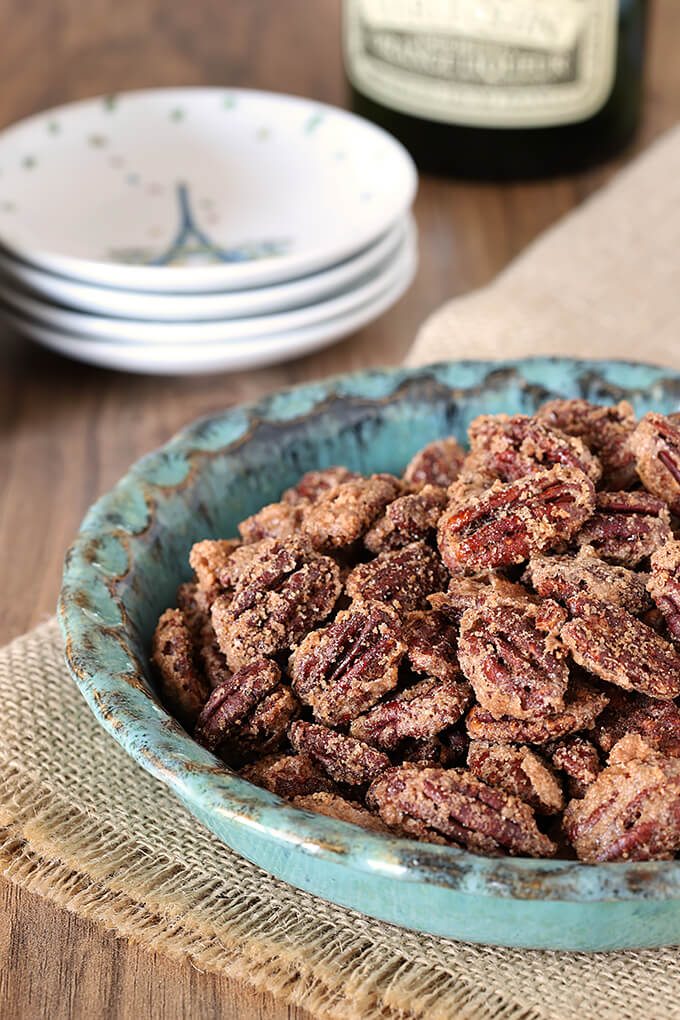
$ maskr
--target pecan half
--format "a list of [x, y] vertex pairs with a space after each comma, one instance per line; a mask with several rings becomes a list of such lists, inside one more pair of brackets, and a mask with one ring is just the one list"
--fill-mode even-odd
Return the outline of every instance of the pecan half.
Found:
[[372, 561], [356, 566], [348, 576], [345, 583], [345, 591], [351, 599], [381, 602], [394, 607], [400, 614], [427, 608], [427, 596], [445, 586], [448, 575], [438, 555], [423, 542], [414, 542], [401, 549], [382, 553]]
[[657, 412], [650, 412], [641, 419], [631, 437], [630, 444], [636, 459], [636, 468], [645, 488], [666, 502], [676, 514], [680, 513], [680, 425]]
[[455, 438], [449, 437], [431, 442], [414, 455], [404, 471], [403, 480], [409, 485], [416, 489], [429, 484], [446, 488], [457, 478], [465, 457], [465, 452]]
[[649, 606], [649, 600], [643, 576], [623, 567], [610, 564], [596, 556], [591, 546], [583, 546], [575, 556], [532, 557], [527, 568], [527, 574], [539, 595], [563, 602], [573, 614], [579, 614], [586, 602], [600, 602], [606, 605], [617, 605], [633, 614], [641, 613]]
[[565, 706], [561, 711], [530, 719], [518, 719], [508, 716], [497, 720], [487, 711], [479, 706], [473, 706], [466, 719], [466, 726], [469, 737], [500, 743], [526, 743], [540, 745], [577, 731], [592, 729], [598, 716], [605, 708], [609, 700], [608, 696], [583, 680], [573, 682], [565, 698]]
[[258, 553], [242, 574], [232, 600], [217, 599], [212, 608], [212, 620], [219, 645], [231, 669], [237, 669], [256, 659], [271, 656], [296, 644], [320, 621], [330, 613], [340, 593], [339, 567], [332, 559], [315, 554], [304, 539], [295, 537], [284, 542], [274, 539], [261, 542]]
[[397, 685], [399, 664], [406, 650], [398, 618], [394, 611], [379, 603], [363, 602], [341, 612], [328, 627], [312, 632], [294, 652], [290, 663], [294, 689], [303, 703], [310, 706], [316, 718], [327, 726], [344, 725], [377, 702], [381, 696]]
[[680, 641], [680, 542], [673, 540], [667, 542], [653, 553], [650, 562], [650, 572], [647, 590], [652, 597], [657, 607], [662, 614], [669, 632], [675, 640]]
[[590, 863], [605, 861], [671, 859], [680, 848], [680, 759], [667, 757], [649, 748], [639, 736], [629, 735], [621, 740], [611, 752], [608, 765], [586, 791], [582, 800], [571, 800], [564, 814], [565, 830], [580, 859]]
[[580, 439], [546, 426], [536, 419], [522, 414], [511, 417], [506, 414], [480, 416], [472, 421], [468, 429], [471, 454], [481, 459], [496, 476], [507, 482], [515, 481], [529, 473], [549, 469], [558, 464], [581, 470], [595, 483], [600, 479], [602, 471], [599, 461]]
[[215, 599], [227, 589], [220, 576], [233, 552], [240, 546], [240, 540], [211, 540], [207, 539], [194, 544], [190, 552], [189, 561], [196, 575], [197, 581], [196, 598], [201, 609], [208, 612]]
[[427, 612], [415, 612], [408, 615], [404, 630], [404, 637], [407, 647], [407, 656], [413, 670], [444, 681], [451, 681], [463, 679], [457, 657], [457, 627], [452, 624], [443, 613], [434, 610]]
[[482, 853], [495, 853], [502, 846], [512, 854], [535, 856], [553, 856], [557, 846], [538, 830], [532, 810], [527, 804], [501, 790], [486, 785], [461, 769], [446, 770], [433, 768], [417, 769], [397, 768], [379, 778], [369, 789], [366, 802], [380, 813], [383, 820], [392, 828], [403, 829], [409, 819], [457, 844]]
[[630, 567], [634, 567], [672, 537], [667, 506], [661, 499], [646, 492], [599, 492], [596, 497], [596, 511], [576, 536], [578, 545], [590, 545], [599, 557], [610, 562]]
[[337, 785], [325, 775], [304, 755], [271, 754], [242, 768], [239, 773], [243, 778], [287, 800], [320, 792], [337, 793]]
[[558, 399], [548, 402], [538, 409], [536, 416], [541, 423], [583, 440], [587, 447], [599, 458], [603, 471], [603, 487], [614, 489], [624, 489], [630, 487], [638, 480], [635, 468], [635, 457], [630, 447], [629, 441], [636, 424], [634, 410], [628, 401], [622, 401], [615, 405], [604, 406], [593, 404], [584, 399]]
[[317, 792], [292, 798], [292, 804], [296, 807], [355, 825], [368, 830], [384, 833], [389, 833], [387, 826], [377, 817], [365, 808], [346, 799], [337, 794], [326, 792]]
[[196, 660], [196, 650], [190, 630], [180, 609], [168, 609], [160, 617], [152, 640], [152, 660], [157, 672], [162, 700], [186, 727], [193, 725], [210, 693], [209, 686], [199, 670]]
[[521, 562], [533, 555], [555, 547], [578, 531], [594, 508], [594, 489], [591, 481], [580, 471], [558, 465], [549, 471], [541, 471], [508, 484], [495, 483], [486, 493], [444, 511], [438, 526], [438, 541], [442, 558], [451, 571], [472, 573]]
[[285, 491], [281, 497], [282, 501], [295, 505], [296, 504], [314, 503], [323, 495], [336, 486], [347, 481], [359, 479], [361, 476], [342, 466], [333, 466], [323, 469], [310, 471], [303, 475], [296, 485]]
[[402, 486], [398, 479], [386, 474], [378, 474], [365, 479], [361, 478], [344, 482], [327, 491], [307, 511], [301, 530], [308, 536], [316, 549], [339, 549], [350, 545], [362, 538], [389, 503], [402, 493]]
[[680, 757], [680, 710], [674, 701], [662, 701], [642, 695], [613, 688], [609, 691], [610, 703], [597, 721], [594, 737], [604, 752], [608, 753], [618, 741], [628, 734], [638, 734], [652, 748], [672, 757]]
[[344, 735], [321, 725], [300, 721], [291, 723], [288, 733], [291, 744], [296, 751], [307, 755], [311, 761], [337, 782], [348, 785], [361, 785], [369, 783], [392, 765], [386, 755], [358, 739]]
[[388, 505], [383, 515], [364, 537], [364, 544], [369, 551], [376, 553], [387, 550], [400, 548], [414, 541], [432, 541], [436, 536], [437, 523], [448, 500], [446, 489], [428, 484], [416, 492], [398, 498]]
[[406, 738], [420, 739], [434, 736], [455, 724], [463, 715], [472, 697], [472, 691], [467, 683], [454, 680], [444, 681], [425, 679], [390, 700], [374, 707], [366, 714], [354, 719], [350, 727], [351, 734], [368, 744], [388, 750], [396, 748]]
[[239, 523], [238, 529], [244, 544], [250, 544], [269, 538], [285, 539], [296, 533], [300, 528], [304, 515], [304, 506], [296, 505], [284, 501], [268, 504], [256, 513]]
[[[570, 797], [582, 798], [586, 790], [595, 780], [601, 770], [599, 755], [597, 749], [591, 741], [578, 734], [572, 734], [548, 746], [547, 750], [555, 767], [566, 773], [567, 777], [567, 788]], [[609, 709], [605, 709], [604, 715]]]
[[498, 787], [530, 805], [538, 814], [551, 815], [561, 812], [565, 805], [562, 788], [553, 770], [537, 753], [528, 748], [507, 744], [494, 744], [480, 739], [470, 742], [467, 759], [468, 770], [478, 779], [490, 786]]
[[583, 615], [574, 618], [561, 629], [560, 636], [576, 662], [590, 672], [625, 689], [634, 690], [662, 700], [674, 699], [680, 692], [680, 657], [671, 644], [628, 612], [615, 606], [609, 607], [594, 604], [584, 608]]
[[522, 607], [500, 599], [466, 610], [462, 617], [458, 649], [460, 667], [473, 687], [479, 704], [497, 719], [508, 715], [521, 719], [562, 711], [569, 678], [568, 666], [565, 660], [566, 652], [553, 635], [547, 634], [537, 626], [537, 615], [544, 611], [545, 607], [530, 606]]

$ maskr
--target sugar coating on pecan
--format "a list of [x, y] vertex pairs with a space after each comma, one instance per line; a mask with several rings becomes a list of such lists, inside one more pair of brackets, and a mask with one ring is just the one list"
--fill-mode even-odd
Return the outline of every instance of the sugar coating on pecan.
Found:
[[609, 691], [610, 703], [597, 721], [593, 737], [605, 753], [609, 752], [618, 741], [628, 734], [638, 734], [652, 748], [670, 756], [676, 757], [680, 756], [680, 710], [674, 701], [664, 701], [642, 695], [613, 688]]
[[201, 608], [205, 611], [209, 610], [216, 597], [224, 593], [225, 587], [220, 575], [232, 554], [240, 545], [240, 541], [235, 539], [223, 540], [213, 540], [207, 539], [194, 544], [190, 552], [189, 561], [196, 575], [197, 583], [196, 597]]
[[346, 481], [327, 491], [308, 509], [301, 529], [310, 539], [315, 548], [328, 550], [346, 547], [361, 539], [384, 510], [386, 506], [402, 493], [402, 485], [399, 480], [388, 474], [377, 474], [369, 477]]
[[487, 785], [462, 769], [410, 769], [396, 768], [378, 779], [370, 788], [367, 799], [390, 827], [402, 828], [405, 819], [410, 818], [459, 845], [484, 853], [495, 853], [501, 846], [512, 854], [535, 856], [553, 856], [557, 847], [537, 827], [532, 809], [525, 803], [504, 791]]
[[458, 654], [461, 669], [473, 687], [479, 704], [495, 718], [511, 716], [520, 720], [562, 711], [569, 678], [566, 651], [554, 635], [537, 627], [537, 617], [546, 608], [532, 605], [520, 606], [496, 596], [483, 604], [465, 611], [461, 621]]
[[465, 719], [468, 736], [500, 743], [526, 743], [540, 745], [578, 731], [592, 729], [598, 716], [608, 704], [609, 696], [584, 680], [572, 680], [570, 688], [566, 693], [564, 708], [557, 712], [534, 718], [520, 719], [508, 716], [497, 720], [486, 710], [477, 705], [473, 706]]
[[593, 604], [584, 608], [583, 615], [576, 616], [561, 629], [560, 636], [577, 663], [594, 675], [628, 690], [635, 690], [655, 698], [670, 700], [680, 695], [680, 656], [671, 644], [624, 609]]
[[439, 518], [448, 501], [446, 489], [426, 483], [418, 492], [399, 497], [387, 506], [384, 514], [366, 534], [364, 538], [364, 544], [368, 550], [374, 553], [399, 548], [417, 540], [430, 541], [436, 537], [436, 531]]
[[219, 583], [225, 592], [232, 594], [240, 580], [242, 575], [250, 565], [259, 555], [263, 547], [261, 541], [249, 544], [240, 544], [228, 557], [223, 567], [219, 568], [218, 577]]
[[603, 470], [602, 484], [611, 489], [626, 489], [639, 479], [635, 468], [635, 457], [630, 447], [629, 441], [636, 424], [634, 410], [628, 401], [622, 401], [615, 405], [597, 405], [580, 398], [567, 399], [556, 399], [541, 406], [536, 413], [537, 419], [545, 425], [581, 439], [591, 451], [598, 456]]
[[336, 486], [347, 481], [361, 479], [360, 475], [342, 466], [332, 466], [327, 468], [318, 470], [312, 470], [304, 474], [296, 485], [286, 490], [282, 495], [282, 501], [292, 504], [307, 504], [314, 503], [323, 495]]
[[300, 528], [304, 515], [304, 506], [283, 501], [269, 504], [240, 523], [238, 529], [244, 544], [251, 544], [269, 538], [285, 539], [296, 533]]
[[607, 605], [617, 605], [633, 614], [639, 614], [647, 608], [649, 601], [644, 577], [624, 567], [610, 564], [596, 556], [591, 546], [582, 546], [577, 555], [569, 555], [545, 557], [532, 557], [528, 564], [527, 575], [540, 596], [554, 599], [565, 604], [572, 613], [578, 614], [586, 602], [599, 602]]
[[663, 616], [669, 632], [676, 641], [680, 641], [680, 541], [669, 540], [652, 554], [650, 562], [650, 572], [647, 589], [658, 609]]
[[434, 594], [427, 599], [433, 607], [451, 620], [459, 623], [466, 610], [483, 605], [495, 596], [522, 606], [537, 605], [539, 598], [522, 584], [510, 581], [499, 573], [485, 572], [475, 576], [455, 575], [450, 579], [446, 592]]
[[444, 681], [451, 681], [463, 678], [457, 656], [457, 628], [443, 613], [434, 610], [425, 612], [417, 611], [408, 615], [404, 628], [404, 637], [407, 647], [407, 657], [413, 670]]
[[344, 798], [337, 794], [326, 792], [318, 792], [310, 794], [297, 796], [292, 799], [292, 804], [296, 807], [355, 825], [368, 830], [383, 833], [390, 833], [388, 827], [375, 815], [365, 808]]
[[442, 681], [426, 678], [393, 698], [374, 707], [367, 713], [353, 720], [349, 733], [368, 744], [387, 750], [394, 750], [405, 738], [418, 739], [432, 737], [454, 725], [463, 715], [472, 698], [472, 691], [466, 682], [459, 680]]
[[302, 702], [311, 707], [316, 719], [329, 726], [343, 726], [376, 703], [384, 694], [396, 687], [398, 680], [398, 668], [406, 649], [399, 620], [395, 612], [382, 604], [374, 602], [361, 602], [340, 613], [330, 625], [309, 634], [292, 655], [290, 665], [294, 689]]
[[571, 734], [550, 745], [546, 749], [555, 767], [567, 774], [567, 789], [570, 796], [580, 798], [584, 796], [586, 790], [595, 780], [601, 770], [600, 758], [596, 747], [591, 741], [579, 734]]
[[467, 767], [475, 777], [490, 786], [498, 787], [530, 805], [538, 814], [549, 815], [556, 814], [564, 809], [565, 803], [562, 788], [553, 770], [543, 758], [530, 748], [507, 744], [496, 744], [481, 740], [474, 740], [470, 743], [467, 758]]
[[514, 481], [529, 473], [549, 469], [558, 464], [582, 470], [596, 484], [602, 475], [600, 462], [580, 439], [544, 425], [538, 419], [519, 414], [511, 417], [506, 414], [492, 415], [482, 415], [472, 421], [468, 429], [471, 453], [479, 458], [501, 479], [506, 482]]
[[212, 608], [212, 620], [219, 645], [231, 669], [238, 669], [255, 659], [272, 656], [295, 645], [318, 623], [327, 617], [335, 604], [341, 589], [339, 568], [331, 558], [315, 554], [305, 539], [294, 537], [282, 542], [276, 539], [265, 540], [260, 543], [257, 555], [244, 570], [231, 600], [217, 598]]
[[427, 608], [427, 596], [442, 589], [446, 585], [448, 574], [437, 553], [423, 542], [414, 542], [400, 549], [382, 553], [373, 560], [355, 567], [348, 576], [345, 583], [346, 594], [352, 599], [382, 602], [402, 614]]
[[630, 439], [631, 448], [635, 456], [637, 473], [646, 489], [666, 502], [676, 514], [680, 512], [680, 424], [657, 412], [649, 412], [640, 420]]
[[337, 732], [325, 726], [299, 720], [292, 723], [288, 732], [290, 742], [295, 750], [308, 756], [310, 760], [337, 782], [352, 786], [368, 784], [392, 765], [389, 759], [386, 755], [358, 739]]
[[575, 534], [593, 511], [595, 494], [593, 484], [582, 471], [558, 465], [550, 470], [528, 475], [517, 481], [505, 484], [497, 482], [484, 494], [448, 508], [443, 513], [438, 526], [438, 543], [443, 560], [452, 573], [473, 573], [519, 563], [534, 555], [555, 547]]
[[610, 755], [608, 767], [602, 770], [580, 800], [572, 800], [564, 813], [564, 826], [580, 860], [591, 863], [622, 860], [637, 861], [671, 859], [680, 848], [680, 758], [666, 756], [652, 749], [637, 735], [627, 735], [615, 746]]
[[245, 779], [287, 800], [320, 792], [337, 793], [337, 785], [312, 763], [306, 755], [297, 754], [293, 755], [274, 753], [247, 765], [240, 770], [240, 775]]
[[646, 492], [599, 492], [596, 497], [596, 511], [576, 536], [577, 545], [590, 545], [597, 555], [605, 560], [633, 568], [672, 537], [667, 506], [661, 499]]
[[458, 476], [447, 488], [447, 493], [450, 507], [464, 502], [470, 498], [480, 496], [485, 492], [498, 480], [498, 476], [491, 469], [481, 456], [468, 453]]
[[404, 471], [403, 479], [406, 483], [414, 488], [420, 488], [426, 485], [431, 485], [447, 488], [458, 476], [465, 457], [465, 452], [455, 438], [449, 437], [431, 442], [415, 454]]
[[238, 670], [219, 687], [213, 690], [197, 720], [194, 732], [195, 737], [203, 746], [214, 751], [242, 723], [264, 696], [274, 690], [280, 682], [281, 674], [275, 663], [267, 660], [257, 660]]
[[152, 643], [152, 660], [157, 672], [162, 700], [184, 725], [192, 726], [209, 696], [210, 689], [197, 664], [194, 640], [181, 611], [177, 609], [168, 609], [161, 615], [155, 630]]

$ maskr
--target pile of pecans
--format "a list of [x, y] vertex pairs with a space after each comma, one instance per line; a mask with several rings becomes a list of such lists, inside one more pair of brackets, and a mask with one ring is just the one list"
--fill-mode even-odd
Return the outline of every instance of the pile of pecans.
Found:
[[239, 525], [240, 539], [199, 541], [190, 552], [194, 580], [179, 587], [176, 608], [163, 612], [153, 638], [153, 657], [163, 701], [198, 740], [246, 778], [303, 808], [376, 830], [492, 855], [577, 857], [586, 862], [672, 858], [680, 849], [680, 544], [673, 534], [680, 515], [680, 417], [649, 413], [637, 423], [629, 403], [602, 407], [579, 399], [550, 401], [532, 416], [483, 415], [470, 424], [468, 454], [451, 438], [435, 441], [414, 456], [401, 479], [385, 473], [364, 477], [339, 466], [307, 473], [295, 487]]

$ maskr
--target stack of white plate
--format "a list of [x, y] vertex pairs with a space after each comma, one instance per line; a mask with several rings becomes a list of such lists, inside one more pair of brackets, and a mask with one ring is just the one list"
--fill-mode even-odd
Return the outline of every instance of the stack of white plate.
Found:
[[417, 264], [416, 234], [410, 210], [418, 181], [413, 163], [403, 147], [379, 128], [346, 112], [301, 98], [252, 91], [197, 88], [148, 90], [75, 103], [26, 120], [0, 133], [0, 316], [21, 333], [69, 356], [100, 365], [139, 372], [182, 373], [246, 368], [283, 360], [326, 346], [367, 324], [396, 302], [412, 280]]

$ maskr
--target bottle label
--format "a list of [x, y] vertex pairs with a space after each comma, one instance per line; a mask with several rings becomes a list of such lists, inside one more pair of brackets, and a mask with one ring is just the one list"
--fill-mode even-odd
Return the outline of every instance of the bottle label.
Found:
[[363, 0], [344, 0], [344, 41], [346, 70], [353, 86], [367, 97], [391, 109], [437, 121], [490, 128], [545, 127], [586, 119], [603, 106], [612, 87], [616, 64], [618, 0]]

